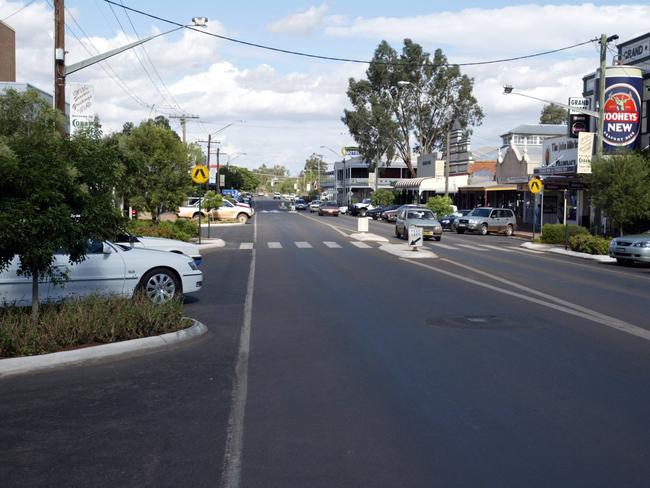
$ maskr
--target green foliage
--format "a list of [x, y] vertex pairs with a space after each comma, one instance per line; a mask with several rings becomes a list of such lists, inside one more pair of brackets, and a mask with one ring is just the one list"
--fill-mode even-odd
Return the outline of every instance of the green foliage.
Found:
[[[461, 74], [459, 66], [448, 64], [446, 56], [438, 48], [432, 56], [418, 44], [405, 38], [400, 55], [385, 41], [381, 42], [376, 49], [365, 80], [350, 79], [347, 93], [353, 109], [344, 111], [343, 121], [359, 146], [365, 158], [375, 163], [383, 159], [391, 161], [397, 151], [413, 175], [412, 146], [421, 154], [425, 154], [442, 145], [448, 128], [454, 120], [463, 128], [481, 123], [483, 113], [473, 94], [473, 79]], [[415, 141], [411, 141], [411, 134], [415, 135]]]
[[[52, 266], [54, 253], [64, 248], [73, 263], [83, 261], [86, 252], [85, 245], [88, 239], [103, 240], [115, 235], [124, 221], [113, 203], [113, 187], [123, 171], [113, 139], [103, 139], [97, 124], [69, 139], [61, 137], [55, 128], [65, 123], [65, 119], [33, 90], [21, 94], [9, 89], [0, 98], [0, 272], [17, 255], [20, 261], [19, 274], [32, 277], [33, 287], [37, 288], [39, 278], [57, 276]], [[31, 308], [35, 319], [38, 313], [38, 294], [35, 293]]]
[[544, 106], [540, 114], [539, 124], [567, 124], [568, 114], [566, 109], [558, 105], [553, 103]]
[[0, 309], [0, 358], [48, 353], [81, 346], [115, 342], [151, 336], [179, 330], [190, 325], [187, 320], [182, 318], [182, 303], [178, 300], [156, 306], [140, 295], [132, 299], [93, 296], [88, 298], [64, 302], [60, 304], [44, 306], [36, 325], [30, 321], [24, 309], [20, 308]]
[[[544, 224], [542, 228], [542, 237], [541, 239], [543, 243], [552, 244], [563, 244], [564, 240], [565, 226], [562, 224]], [[576, 235], [589, 235], [589, 231], [584, 227], [576, 225], [569, 225], [567, 230], [569, 238]]]
[[160, 237], [179, 240], [188, 242], [193, 237], [198, 235], [198, 224], [192, 220], [186, 219], [178, 219], [174, 222], [164, 221], [155, 224], [151, 221], [133, 220], [129, 221], [127, 229], [130, 233], [137, 236]]
[[295, 191], [294, 186], [297, 180], [293, 179], [286, 179], [281, 182], [278, 190], [275, 191], [278, 191], [284, 194], [290, 194], [294, 192]]
[[221, 166], [219, 173], [225, 176], [225, 188], [250, 192], [255, 191], [260, 183], [260, 178], [253, 172], [245, 168], [230, 165], [230, 166]]
[[157, 117], [156, 120], [144, 121], [129, 133], [120, 136], [120, 149], [127, 168], [127, 177], [122, 188], [124, 195], [137, 210], [145, 210], [151, 213], [153, 221], [157, 222], [160, 214], [165, 208], [174, 209], [181, 205], [191, 187], [191, 180], [189, 174], [191, 163], [187, 147], [169, 127], [164, 118]]
[[569, 237], [569, 246], [574, 251], [597, 255], [607, 255], [610, 243], [610, 239], [605, 238], [598, 236], [594, 236], [587, 234], [579, 234]]
[[650, 161], [641, 154], [623, 152], [594, 161], [592, 165], [592, 174], [587, 175], [587, 185], [589, 197], [593, 205], [605, 211], [608, 216], [616, 222], [622, 235], [625, 227], [639, 220], [650, 217]]
[[384, 206], [392, 204], [395, 198], [394, 194], [391, 190], [383, 189], [379, 189], [371, 194], [371, 202], [373, 206]]
[[452, 205], [452, 201], [450, 197], [442, 195], [437, 195], [432, 197], [427, 201], [426, 206], [435, 214], [437, 218], [441, 218], [445, 216], [450, 215], [453, 211]]
[[209, 191], [205, 193], [202, 202], [202, 207], [207, 211], [221, 207], [223, 204], [223, 196], [220, 194], [213, 191]]

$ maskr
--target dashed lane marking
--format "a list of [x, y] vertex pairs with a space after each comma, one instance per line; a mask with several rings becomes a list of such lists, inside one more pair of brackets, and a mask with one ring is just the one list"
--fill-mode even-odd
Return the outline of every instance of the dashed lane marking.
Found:
[[323, 241], [324, 244], [329, 248], [341, 248], [341, 247], [338, 243], [331, 241]]
[[351, 244], [358, 248], [363, 249], [368, 249], [373, 247], [369, 245], [364, 242], [358, 241], [352, 241]]

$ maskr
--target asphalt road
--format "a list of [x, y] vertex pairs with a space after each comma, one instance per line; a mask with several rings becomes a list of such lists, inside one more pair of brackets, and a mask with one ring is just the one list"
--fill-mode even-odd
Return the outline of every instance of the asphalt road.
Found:
[[[442, 241], [425, 244], [439, 256], [428, 260], [400, 259], [371, 242], [364, 248], [351, 243], [357, 220], [350, 217], [329, 218], [278, 211], [278, 202], [259, 200], [255, 224], [217, 229], [228, 246], [204, 254], [204, 289], [186, 304], [186, 313], [209, 325], [209, 334], [189, 344], [146, 356], [0, 381], [0, 486], [37, 486], [448, 487], [647, 486], [650, 475], [650, 388], [650, 321], [647, 317], [650, 271], [647, 267], [623, 268], [519, 250], [516, 238], [444, 234]], [[371, 222], [371, 231], [396, 243], [391, 225]], [[252, 261], [254, 282], [248, 282]]]

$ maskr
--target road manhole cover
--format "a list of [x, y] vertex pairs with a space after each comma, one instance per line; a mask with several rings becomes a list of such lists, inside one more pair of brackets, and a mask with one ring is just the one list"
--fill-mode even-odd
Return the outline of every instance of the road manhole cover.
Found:
[[506, 317], [502, 317], [494, 315], [467, 315], [465, 316], [450, 316], [432, 317], [425, 320], [427, 324], [433, 326], [447, 328], [452, 328], [472, 330], [517, 330], [530, 328], [525, 324], [521, 323], [517, 323]]

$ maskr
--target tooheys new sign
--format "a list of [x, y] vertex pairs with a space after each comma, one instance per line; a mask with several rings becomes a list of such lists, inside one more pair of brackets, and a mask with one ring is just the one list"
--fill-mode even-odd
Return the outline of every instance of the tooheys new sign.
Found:
[[[627, 66], [617, 66], [607, 68], [605, 77], [604, 132], [604, 149], [610, 151], [623, 148], [634, 150], [637, 146], [641, 123], [640, 111], [641, 105], [641, 96], [643, 85], [642, 71], [638, 68]], [[596, 95], [598, 98], [598, 85], [596, 81]]]

